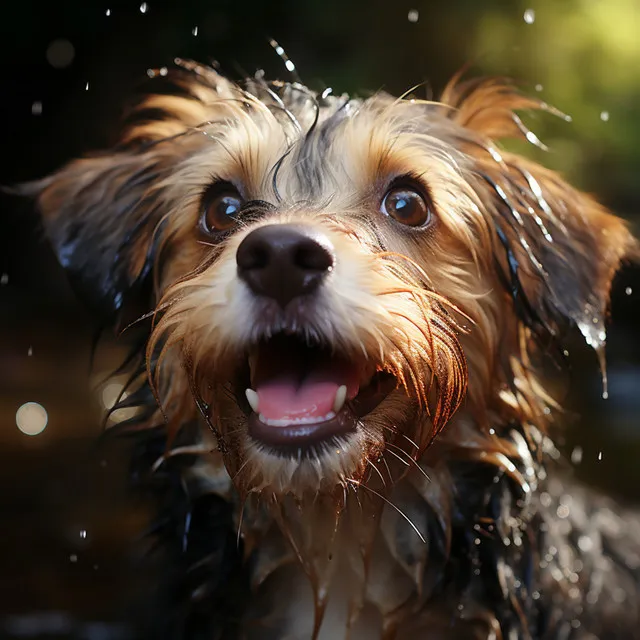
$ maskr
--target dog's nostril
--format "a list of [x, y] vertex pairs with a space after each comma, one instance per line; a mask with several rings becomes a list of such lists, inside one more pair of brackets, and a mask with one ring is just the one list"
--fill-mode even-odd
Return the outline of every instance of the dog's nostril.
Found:
[[255, 230], [246, 236], [238, 248], [236, 256], [239, 277], [244, 280], [254, 293], [274, 299], [284, 308], [294, 298], [314, 292], [334, 265], [333, 247], [327, 237], [303, 226], [279, 224], [281, 225], [268, 225]]

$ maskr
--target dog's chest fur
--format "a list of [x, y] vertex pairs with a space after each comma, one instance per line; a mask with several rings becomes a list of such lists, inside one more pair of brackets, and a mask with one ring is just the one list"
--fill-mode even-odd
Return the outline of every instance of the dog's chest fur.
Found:
[[[555, 451], [546, 450], [544, 465], [532, 461], [497, 469], [493, 464], [464, 460], [434, 460], [433, 456], [399, 482], [389, 497], [392, 507], [368, 494], [348, 493], [347, 508], [338, 515], [334, 502], [318, 498], [310, 504], [280, 499], [267, 508], [264, 501], [236, 501], [233, 526], [243, 531], [243, 570], [247, 573], [249, 592], [243, 607], [239, 638], [305, 640], [313, 637], [315, 622], [320, 623], [317, 639], [470, 638], [547, 638], [551, 639], [634, 638], [639, 634], [639, 602], [640, 558], [636, 545], [640, 537], [640, 519], [630, 514], [615, 515], [607, 501], [562, 478], [556, 468]], [[229, 499], [224, 468], [205, 466], [209, 486]], [[521, 436], [515, 427], [512, 436], [517, 443]]]

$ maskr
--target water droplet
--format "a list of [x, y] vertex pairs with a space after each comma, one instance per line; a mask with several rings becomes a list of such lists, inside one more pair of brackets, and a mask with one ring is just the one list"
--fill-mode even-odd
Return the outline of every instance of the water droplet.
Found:
[[576, 446], [573, 450], [571, 454], [571, 462], [575, 465], [577, 465], [581, 463], [583, 455], [583, 451], [582, 447], [578, 446]]
[[105, 15], [108, 17], [111, 15], [111, 11], [110, 9], [106, 9]]
[[609, 394], [607, 390], [604, 390], [602, 393], [602, 397], [605, 401], [606, 400], [609, 398]]
[[601, 461], [603, 456], [603, 454], [601, 450], [598, 454], [598, 461]]
[[85, 91], [88, 91], [89, 89], [89, 82], [87, 82], [85, 86]]
[[8, 273], [3, 273], [0, 277], [0, 285], [4, 286], [8, 284], [9, 280], [9, 276]]
[[525, 22], [528, 24], [533, 24], [535, 21], [535, 11], [532, 9], [526, 9], [523, 16]]
[[46, 51], [46, 58], [50, 65], [57, 69], [61, 69], [69, 66], [72, 62], [75, 56], [75, 48], [69, 40], [63, 39], [56, 39], [50, 43]]
[[36, 101], [32, 103], [32, 105], [31, 109], [32, 115], [41, 115], [42, 113], [42, 102], [38, 101]]
[[139, 8], [140, 12], [144, 14], [147, 12], [148, 8], [148, 6], [146, 2], [143, 2], [140, 6]]
[[31, 357], [33, 354], [33, 350], [32, 346], [29, 346], [27, 353], [28, 357]]
[[286, 69], [290, 72], [292, 72], [295, 70], [295, 66], [293, 62], [291, 60], [287, 60], [285, 61], [285, 65]]
[[79, 534], [81, 539], [86, 539], [87, 537], [87, 531], [83, 529], [79, 531]]
[[602, 111], [600, 114], [600, 119], [604, 122], [605, 122], [609, 121], [610, 115], [608, 111]]
[[543, 85], [541, 84], [537, 84], [535, 85], [535, 89], [537, 92], [541, 92], [543, 89]]
[[417, 23], [419, 19], [419, 11], [415, 9], [413, 9], [408, 12], [408, 21], [412, 23]]
[[38, 435], [43, 432], [47, 425], [48, 421], [48, 414], [43, 406], [36, 402], [28, 402], [19, 407], [16, 413], [16, 424], [19, 430], [26, 435], [33, 436]]
[[147, 68], [147, 73], [148, 77], [152, 78], [155, 77], [156, 73], [155, 70], [149, 68], [148, 70]]
[[495, 435], [495, 433], [496, 433], [494, 428], [490, 428], [489, 430], [489, 434], [491, 435]]
[[195, 26], [192, 30], [192, 35], [194, 36], [198, 36], [198, 26]]
[[564, 351], [563, 349], [563, 355], [566, 357], [570, 356], [569, 355], [569, 351], [565, 349]]
[[633, 291], [632, 288], [633, 287], [626, 287], [625, 292], [626, 295], [631, 295]]
[[167, 67], [162, 67], [161, 69], [160, 67], [159, 74], [162, 76], [167, 76], [168, 72], [168, 71]]
[[550, 407], [544, 407], [543, 412], [546, 415], [550, 415], [551, 411]]
[[76, 554], [72, 554], [69, 556], [69, 560], [73, 563], [76, 563], [78, 559], [78, 557]]

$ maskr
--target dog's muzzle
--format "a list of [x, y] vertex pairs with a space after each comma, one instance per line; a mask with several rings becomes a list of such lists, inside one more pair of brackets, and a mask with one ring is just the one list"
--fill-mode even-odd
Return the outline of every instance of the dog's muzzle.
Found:
[[[300, 322], [260, 341], [248, 351], [248, 379], [244, 380], [244, 397], [239, 397], [240, 403], [247, 413], [249, 433], [257, 442], [284, 453], [290, 449], [299, 450], [346, 435], [355, 430], [360, 419], [375, 408], [397, 384], [395, 378], [382, 372], [366, 370], [370, 363], [348, 358], [326, 345], [311, 342]], [[277, 224], [260, 227], [248, 234], [237, 249], [236, 258], [239, 278], [244, 281], [255, 295], [275, 302], [283, 312], [307, 298], [311, 303], [335, 266], [336, 257], [331, 240], [316, 229], [299, 225]]]

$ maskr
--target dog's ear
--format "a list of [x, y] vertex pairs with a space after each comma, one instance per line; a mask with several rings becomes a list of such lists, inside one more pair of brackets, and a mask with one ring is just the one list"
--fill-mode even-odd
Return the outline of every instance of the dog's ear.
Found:
[[146, 96], [128, 115], [127, 126], [117, 146], [111, 151], [72, 161], [49, 177], [22, 186], [14, 191], [35, 198], [41, 214], [45, 231], [61, 263], [79, 294], [91, 307], [112, 318], [130, 302], [146, 306], [150, 302], [137, 300], [150, 282], [157, 247], [162, 240], [162, 219], [170, 205], [162, 186], [168, 182], [176, 166], [194, 147], [200, 138], [182, 135], [190, 129], [217, 117], [216, 103], [232, 95], [233, 85], [210, 68], [178, 60], [181, 69], [159, 73], [154, 93]]
[[518, 155], [497, 150], [493, 141], [519, 137], [540, 145], [535, 135], [526, 128], [514, 111], [520, 109], [539, 109], [554, 111], [544, 103], [524, 96], [500, 80], [485, 81], [446, 89], [445, 98], [457, 110], [450, 116], [465, 128], [462, 141], [471, 157], [474, 185], [495, 230], [497, 264], [505, 285], [513, 298], [520, 318], [532, 329], [556, 335], [568, 321], [576, 324], [589, 344], [597, 348], [605, 341], [604, 324], [612, 280], [623, 259], [637, 256], [637, 245], [625, 222], [610, 213], [592, 197], [572, 187], [556, 173]]
[[81, 297], [95, 310], [110, 317], [120, 311], [131, 296], [136, 296], [150, 272], [154, 253], [153, 237], [160, 219], [161, 213], [155, 186], [171, 160], [154, 153], [120, 152], [94, 156], [73, 161], [47, 178], [22, 186], [21, 193], [35, 197], [40, 212], [45, 232], [61, 264], [67, 272], [71, 283]]

